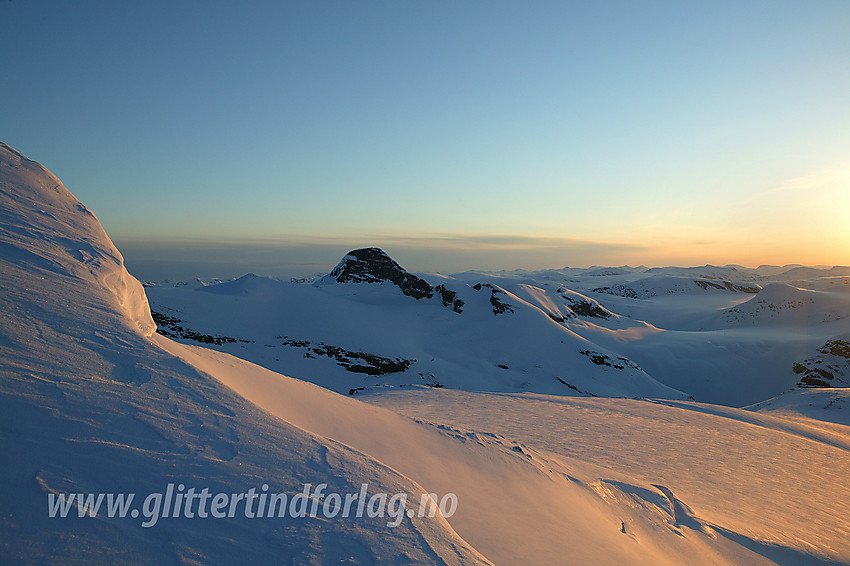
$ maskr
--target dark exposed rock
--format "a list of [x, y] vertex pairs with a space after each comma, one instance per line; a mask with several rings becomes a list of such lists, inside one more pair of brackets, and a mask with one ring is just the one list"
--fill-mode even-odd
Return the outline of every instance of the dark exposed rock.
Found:
[[501, 290], [488, 283], [478, 283], [471, 287], [475, 290], [479, 291], [485, 288], [489, 288], [491, 291], [490, 301], [494, 315], [510, 313], [514, 313], [514, 306], [507, 303], [502, 302], [496, 295], [505, 293]]
[[639, 294], [633, 289], [622, 284], [617, 284], [610, 287], [601, 287], [593, 289], [592, 292], [602, 293], [637, 299]]
[[760, 292], [761, 288], [755, 285], [749, 285], [737, 283], [733, 283], [728, 281], [717, 282], [701, 280], [695, 280], [694, 283], [705, 290], [712, 288], [720, 290], [728, 290], [734, 292], [738, 292], [756, 294]]
[[588, 350], [580, 350], [579, 353], [588, 357], [590, 361], [599, 366], [612, 367], [618, 370], [622, 370], [628, 367], [632, 369], [638, 370], [642, 369], [637, 364], [628, 358], [622, 357], [613, 358], [605, 354]]
[[585, 300], [579, 300], [564, 296], [564, 299], [570, 304], [570, 310], [578, 316], [598, 318], [603, 319], [607, 319], [611, 317], [613, 313], [604, 308]]
[[423, 299], [430, 299], [434, 293], [438, 293], [444, 306], [451, 307], [454, 312], [462, 313], [463, 301], [457, 297], [456, 292], [449, 290], [443, 284], [433, 287], [425, 280], [408, 272], [379, 248], [374, 247], [351, 250], [329, 274], [325, 279], [343, 283], [381, 283], [388, 282], [394, 284], [406, 295], [418, 300]]
[[347, 350], [340, 347], [319, 343], [313, 345], [310, 341], [298, 340], [278, 336], [282, 340], [281, 345], [306, 349], [304, 356], [310, 358], [318, 356], [325, 356], [336, 360], [338, 365], [353, 373], [362, 373], [373, 376], [406, 371], [417, 360], [400, 358], [388, 358], [366, 352]]
[[493, 308], [494, 315], [504, 314], [509, 313], [513, 313], [514, 309], [512, 305], [503, 302], [497, 297], [497, 293], [502, 292], [497, 289], [491, 290], [490, 302]]
[[156, 332], [166, 337], [187, 339], [202, 343], [220, 345], [227, 343], [237, 343], [235, 342], [249, 343], [253, 341], [235, 338], [222, 335], [212, 335], [203, 333], [184, 327], [185, 321], [178, 318], [163, 314], [152, 310], [151, 313], [152, 318], [157, 326]]
[[363, 248], [350, 251], [330, 273], [329, 277], [341, 283], [352, 282], [378, 283], [386, 281], [393, 283], [401, 289], [403, 293], [416, 299], [430, 298], [434, 292], [431, 286], [424, 280], [408, 272], [379, 248]]
[[440, 284], [433, 289], [440, 295], [443, 306], [451, 306], [454, 312], [461, 313], [464, 302], [461, 299], [457, 298], [457, 293], [446, 288], [444, 285]]
[[279, 336], [276, 338], [283, 339], [282, 346], [283, 345], [304, 348], [309, 348], [312, 342], [304, 340], [285, 339]]
[[556, 380], [566, 386], [570, 389], [589, 397], [597, 397], [596, 395], [590, 392], [580, 390], [579, 388], [569, 383], [557, 376], [554, 376]]
[[798, 386], [805, 388], [831, 388], [832, 386], [829, 382], [822, 379], [818, 377], [814, 374], [807, 374], [802, 377]]
[[850, 359], [850, 342], [842, 340], [832, 340], [825, 343], [825, 345], [818, 349], [818, 352], [848, 359]]
[[847, 387], [850, 383], [848, 376], [850, 372], [850, 342], [844, 340], [837, 339], [828, 341], [817, 350], [817, 354], [800, 362], [795, 362], [792, 366], [792, 371], [800, 377], [797, 387], [810, 388]]

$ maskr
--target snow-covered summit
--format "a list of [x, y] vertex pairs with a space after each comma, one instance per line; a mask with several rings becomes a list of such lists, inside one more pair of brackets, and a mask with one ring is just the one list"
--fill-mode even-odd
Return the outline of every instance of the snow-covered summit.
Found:
[[259, 276], [249, 273], [234, 280], [198, 287], [197, 290], [209, 293], [231, 295], [239, 295], [252, 294], [252, 295], [273, 293], [278, 289], [286, 284], [281, 281], [267, 277]]

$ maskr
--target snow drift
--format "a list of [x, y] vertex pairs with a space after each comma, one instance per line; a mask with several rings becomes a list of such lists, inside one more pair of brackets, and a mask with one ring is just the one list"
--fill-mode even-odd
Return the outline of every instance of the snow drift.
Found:
[[328, 483], [328, 492], [355, 493], [364, 482], [375, 492], [422, 494], [423, 488], [371, 457], [267, 414], [206, 374], [198, 372], [148, 340], [154, 328], [141, 285], [124, 270], [121, 258], [93, 215], [71, 195], [50, 172], [5, 145], [0, 150], [0, 280], [4, 292], [0, 294], [0, 422], [4, 463], [0, 507], [4, 515], [0, 530], [5, 559], [19, 563], [231, 563], [247, 560], [260, 563], [482, 563], [486, 560], [457, 535], [443, 518], [412, 518], [391, 529], [385, 518], [250, 520], [245, 516], [219, 520], [165, 518], [149, 530], [130, 518], [87, 517], [49, 518], [45, 504], [48, 494], [91, 493], [135, 493], [139, 497], [163, 491], [169, 483], [209, 489], [213, 493], [241, 493], [268, 483], [273, 489], [295, 494], [304, 483]]
[[109, 239], [93, 213], [75, 198], [52, 173], [39, 164], [30, 160], [0, 141], [0, 215], [4, 221], [0, 229], [0, 244], [3, 258], [17, 270], [76, 279], [90, 283], [96, 292], [110, 295], [111, 306], [126, 316], [142, 335], [149, 336], [155, 329], [150, 313], [146, 296], [140, 283], [126, 272], [121, 255]]

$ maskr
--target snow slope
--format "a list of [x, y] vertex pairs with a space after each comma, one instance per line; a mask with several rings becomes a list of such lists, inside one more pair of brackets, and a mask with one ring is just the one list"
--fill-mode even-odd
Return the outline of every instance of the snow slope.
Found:
[[467, 435], [418, 423], [386, 410], [335, 394], [308, 383], [290, 379], [224, 354], [212, 355], [207, 350], [158, 339], [165, 348], [200, 370], [210, 373], [258, 406], [307, 430], [315, 431], [369, 454], [438, 493], [455, 492], [460, 503], [459, 512], [450, 519], [453, 526], [479, 550], [499, 564], [517, 564], [529, 560], [537, 564], [570, 564], [675, 563], [690, 551], [686, 548], [680, 549], [679, 559], [660, 556], [652, 541], [646, 546], [623, 541], [617, 528], [617, 511], [578, 482], [566, 479], [561, 473], [540, 467], [529, 461], [519, 446], [494, 435]]
[[[835, 426], [831, 429], [808, 419], [785, 420], [729, 408], [682, 402], [568, 398], [525, 394], [479, 394], [440, 389], [387, 390], [364, 399], [415, 418], [411, 421], [234, 358], [158, 338], [164, 347], [186, 362], [210, 374], [269, 412], [374, 456], [430, 488], [454, 490], [463, 505], [451, 523], [472, 544], [498, 563], [573, 564], [803, 564], [844, 563], [850, 559], [849, 489], [841, 482], [850, 460], [850, 428]], [[436, 460], [422, 459], [423, 454], [440, 455]]]
[[802, 289], [782, 283], [770, 283], [758, 295], [745, 302], [717, 314], [706, 326], [713, 327], [726, 327], [746, 325], [780, 325], [802, 327], [818, 325], [850, 318], [850, 294]]
[[[850, 491], [845, 480], [850, 464], [850, 428], [796, 416], [791, 420], [766, 414], [690, 402], [568, 398], [527, 394], [488, 394], [445, 390], [378, 391], [366, 397], [372, 403], [465, 435], [483, 437], [494, 435], [519, 446], [531, 461], [564, 473], [616, 507], [622, 522], [623, 538], [632, 537], [639, 544], [655, 541], [671, 559], [686, 563], [722, 563], [837, 564], [850, 562]], [[680, 544], [689, 548], [692, 554], [672, 558]], [[664, 531], [678, 533], [671, 541], [657, 536]]]
[[687, 294], [694, 295], [706, 293], [743, 293], [754, 294], [760, 292], [760, 286], [752, 283], [734, 282], [727, 280], [697, 279], [672, 276], [655, 276], [609, 286], [603, 286], [593, 289], [594, 292], [608, 294], [637, 299], [643, 299], [658, 296], [677, 294]]
[[141, 528], [141, 519], [97, 517], [49, 518], [45, 504], [49, 493], [163, 493], [168, 483], [210, 488], [211, 492], [242, 493], [266, 483], [274, 490], [298, 494], [304, 482], [329, 484], [328, 492], [356, 493], [363, 482], [374, 492], [421, 494], [423, 488], [375, 459], [277, 418], [249, 403], [212, 378], [179, 361], [149, 340], [153, 327], [140, 286], [122, 267], [121, 258], [93, 216], [45, 169], [4, 145], [0, 150], [0, 287], [0, 392], [4, 489], [0, 492], [2, 560], [17, 563], [232, 563], [245, 560], [261, 563], [424, 563], [453, 564], [485, 562], [482, 556], [461, 539], [443, 518], [412, 518], [391, 529], [383, 518], [250, 520], [244, 517], [216, 520], [164, 518], [153, 528]]
[[[184, 341], [205, 340], [214, 347], [283, 373], [308, 380], [342, 393], [368, 386], [420, 384], [466, 389], [537, 392], [570, 395], [688, 398], [683, 393], [659, 383], [609, 343], [602, 345], [580, 334], [579, 328], [611, 328], [620, 331], [653, 331], [648, 325], [619, 317], [593, 299], [567, 289], [548, 290], [528, 284], [471, 283], [444, 278], [435, 288], [423, 279], [410, 275], [378, 249], [353, 250], [332, 273], [315, 285], [292, 284], [253, 275], [196, 290], [156, 285], [147, 289], [163, 331]], [[348, 260], [361, 251], [382, 260], [373, 265]], [[346, 275], [349, 263], [360, 267], [357, 278]]]

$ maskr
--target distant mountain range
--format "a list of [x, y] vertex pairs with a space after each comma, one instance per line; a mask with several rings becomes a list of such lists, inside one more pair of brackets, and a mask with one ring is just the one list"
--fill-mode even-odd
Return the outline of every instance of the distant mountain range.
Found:
[[738, 406], [758, 402], [801, 386], [816, 386], [820, 381], [802, 382], [793, 369], [803, 355], [850, 329], [850, 294], [829, 290], [807, 290], [775, 282], [807, 274], [816, 287], [842, 273], [844, 268], [819, 269], [790, 266], [784, 271], [771, 267], [603, 268], [441, 275], [411, 274], [379, 248], [351, 250], [328, 274], [314, 282], [290, 283], [251, 274], [235, 280], [198, 286], [169, 284], [148, 286], [148, 294], [161, 323], [160, 331], [181, 339], [204, 341], [269, 368], [315, 382], [345, 394], [380, 386], [432, 385], [459, 389], [597, 396], [690, 398]]

